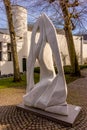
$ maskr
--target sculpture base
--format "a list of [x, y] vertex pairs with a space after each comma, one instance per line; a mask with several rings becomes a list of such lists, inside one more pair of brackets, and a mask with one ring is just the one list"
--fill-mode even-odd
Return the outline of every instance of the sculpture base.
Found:
[[80, 111], [81, 111], [81, 107], [73, 105], [68, 104], [68, 108], [69, 114], [70, 115], [66, 116], [61, 115], [48, 112], [45, 111], [37, 108], [29, 107], [25, 105], [22, 103], [18, 105], [17, 104], [17, 109], [23, 110], [29, 112], [38, 116], [40, 116], [50, 120], [55, 121], [59, 123], [61, 123], [67, 126], [73, 126]]

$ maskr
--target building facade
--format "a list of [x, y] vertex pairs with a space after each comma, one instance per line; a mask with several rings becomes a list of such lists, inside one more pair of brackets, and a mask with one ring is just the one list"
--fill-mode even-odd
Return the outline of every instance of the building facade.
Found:
[[[20, 72], [26, 71], [26, 67], [23, 66], [26, 66], [27, 50], [27, 44], [28, 46], [27, 41], [27, 10], [24, 8], [20, 6], [13, 6], [12, 8], [13, 14], [13, 18], [14, 26], [16, 34], [16, 40], [17, 46], [18, 58], [19, 62]], [[0, 29], [0, 73], [1, 75], [8, 74], [13, 74], [13, 62], [11, 48], [11, 42], [9, 34], [8, 29]]]
[[[16, 35], [17, 50], [18, 54], [18, 58], [19, 62], [20, 72], [22, 72], [26, 71], [26, 64], [28, 56], [30, 51], [31, 37], [32, 29], [31, 27], [27, 28], [27, 10], [24, 8], [20, 6], [13, 6], [13, 19]], [[9, 33], [7, 29], [0, 29], [0, 73], [1, 75], [8, 74], [13, 74], [13, 63], [12, 56], [11, 45]], [[84, 42], [82, 37], [80, 36], [73, 36], [75, 47], [79, 64], [83, 64], [87, 62], [87, 46], [86, 41]], [[67, 45], [65, 37], [64, 32], [60, 30], [57, 30], [57, 37], [59, 48], [63, 63], [63, 65], [69, 65], [70, 63], [70, 61], [68, 51]], [[39, 32], [38, 31], [36, 37], [36, 41], [37, 41], [40, 35], [39, 36]], [[38, 62], [36, 62], [35, 66], [38, 66]]]

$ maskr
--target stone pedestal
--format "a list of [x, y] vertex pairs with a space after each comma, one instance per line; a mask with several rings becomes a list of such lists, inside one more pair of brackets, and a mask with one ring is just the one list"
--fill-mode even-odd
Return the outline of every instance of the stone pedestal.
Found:
[[52, 121], [54, 121], [60, 123], [61, 123], [66, 126], [72, 126], [70, 127], [74, 126], [74, 124], [77, 118], [79, 113], [80, 113], [81, 109], [81, 107], [69, 104], [68, 105], [68, 116], [61, 115], [53, 113], [51, 113], [44, 111], [40, 109], [35, 108], [26, 106], [22, 103], [18, 105], [17, 104], [17, 109], [26, 111], [26, 112], [37, 115], [38, 116], [48, 119]]

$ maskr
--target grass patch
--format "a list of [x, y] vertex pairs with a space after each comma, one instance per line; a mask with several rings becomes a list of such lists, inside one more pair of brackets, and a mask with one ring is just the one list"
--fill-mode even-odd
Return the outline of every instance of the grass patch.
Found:
[[40, 78], [40, 74], [38, 73], [34, 73], [34, 82], [37, 83], [38, 82]]
[[[66, 82], [67, 84], [74, 81], [74, 80], [78, 79], [78, 77], [72, 76], [71, 73], [71, 66], [64, 66], [64, 70]], [[38, 67], [37, 66], [34, 70], [34, 82], [37, 83], [38, 82], [40, 77], [39, 78], [40, 68]], [[57, 68], [55, 66], [55, 71], [57, 74]], [[84, 68], [83, 66], [82, 68]]]
[[[13, 82], [13, 78], [12, 77], [8, 78], [6, 78], [0, 79], [0, 89], [6, 88], [9, 87], [18, 87], [16, 88], [21, 87], [22, 88], [26, 87], [26, 76], [24, 75], [20, 76], [22, 77], [22, 81], [20, 82]], [[71, 66], [64, 66], [65, 77], [66, 79], [67, 84], [74, 81], [74, 80], [78, 79], [78, 77], [72, 76], [71, 73]], [[36, 84], [39, 80], [40, 76], [40, 68], [38, 67], [37, 66], [34, 70], [34, 81]], [[80, 69], [82, 69], [87, 68], [87, 65], [80, 65]], [[56, 73], [57, 71], [57, 69], [55, 68]]]
[[[13, 87], [21, 88], [19, 87], [24, 88], [26, 87], [26, 75], [22, 75], [21, 78], [22, 76], [22, 81], [20, 82], [13, 82], [13, 78], [12, 77], [8, 78], [6, 78], [0, 79], [0, 89], [8, 88]], [[74, 77], [69, 74], [65, 74], [65, 76], [67, 84], [77, 79], [79, 77]], [[39, 81], [40, 77], [39, 73], [34, 73], [34, 82], [37, 83]]]
[[[13, 77], [8, 78], [4, 78], [0, 79], [0, 89], [8, 88], [13, 87], [15, 87], [20, 88], [18, 87], [25, 88], [26, 86], [26, 75], [24, 74], [21, 76], [22, 80], [23, 81], [17, 82], [13, 82]], [[37, 83], [38, 82], [40, 77], [39, 73], [34, 73], [34, 82]]]
[[87, 68], [87, 64], [83, 64], [85, 65], [80, 65], [80, 69], [86, 69]]
[[26, 86], [26, 77], [27, 76], [23, 75], [21, 76], [22, 80], [21, 82], [13, 82], [13, 77], [8, 78], [4, 78], [0, 79], [0, 89], [11, 87], [22, 87]]

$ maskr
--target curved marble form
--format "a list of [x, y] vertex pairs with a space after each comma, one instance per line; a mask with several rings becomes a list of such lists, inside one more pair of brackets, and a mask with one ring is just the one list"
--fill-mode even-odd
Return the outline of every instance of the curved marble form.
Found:
[[[28, 64], [27, 68], [28, 68], [27, 82], [28, 80], [27, 91], [23, 98], [24, 99], [24, 103], [25, 105], [34, 107], [42, 109], [49, 112], [65, 115], [68, 115], [68, 108], [66, 101], [67, 93], [67, 89], [63, 71], [59, 49], [56, 36], [55, 29], [52, 23], [49, 19], [45, 14], [42, 14], [35, 24], [32, 32], [31, 41], [31, 45], [30, 54], [28, 60]], [[34, 80], [33, 76], [34, 70], [34, 66], [36, 59], [38, 59], [40, 66], [40, 81], [36, 84], [34, 84]], [[35, 38], [37, 31], [38, 27], [40, 31], [40, 36], [38, 41], [39, 42], [35, 43]], [[53, 57], [54, 55], [56, 65], [58, 72], [58, 73], [56, 76], [53, 63]]]

